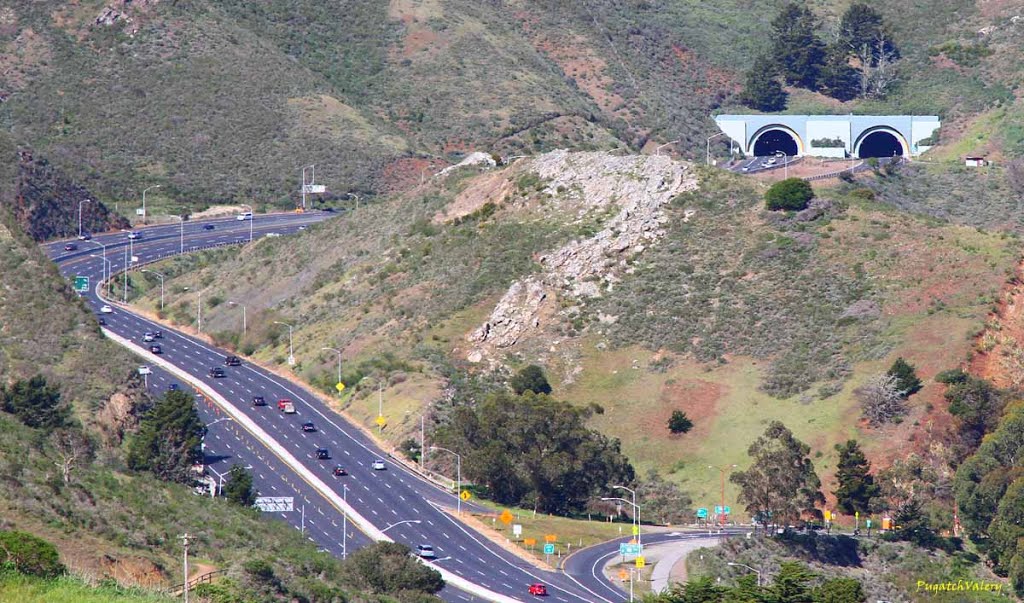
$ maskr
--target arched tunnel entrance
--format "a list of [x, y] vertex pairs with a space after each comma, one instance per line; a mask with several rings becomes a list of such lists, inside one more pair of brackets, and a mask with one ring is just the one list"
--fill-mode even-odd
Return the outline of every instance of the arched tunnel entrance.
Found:
[[895, 135], [888, 131], [880, 130], [871, 133], [864, 137], [859, 146], [858, 151], [858, 157], [864, 159], [873, 157], [877, 158], [899, 156], [904, 156], [904, 151], [903, 146], [899, 140]]
[[753, 150], [753, 154], [758, 157], [767, 156], [773, 156], [779, 153], [783, 153], [789, 156], [797, 156], [799, 153], [798, 145], [795, 139], [789, 132], [779, 129], [771, 129], [760, 135], [755, 142]]

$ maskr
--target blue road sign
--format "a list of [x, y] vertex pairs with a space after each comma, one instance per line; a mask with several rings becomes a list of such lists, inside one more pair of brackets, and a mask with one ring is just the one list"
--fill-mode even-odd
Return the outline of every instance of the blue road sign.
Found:
[[706, 508], [698, 508], [696, 514], [697, 518], [702, 519], [703, 519], [707, 518], [708, 514], [708, 509]]
[[544, 545], [543, 552], [547, 555], [554, 554], [555, 550], [555, 545], [552, 543], [547, 543]]

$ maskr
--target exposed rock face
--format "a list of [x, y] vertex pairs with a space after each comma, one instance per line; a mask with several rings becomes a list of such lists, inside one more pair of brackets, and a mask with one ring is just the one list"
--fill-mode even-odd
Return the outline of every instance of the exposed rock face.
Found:
[[[620, 273], [629, 271], [626, 261], [653, 244], [664, 235], [663, 225], [668, 219], [662, 209], [674, 196], [697, 187], [697, 181], [688, 164], [658, 156], [619, 156], [601, 152], [576, 153], [560, 150], [535, 158], [530, 169], [549, 182], [546, 192], [556, 197], [564, 191], [580, 205], [579, 216], [616, 206], [620, 210], [605, 223], [602, 230], [590, 238], [574, 241], [539, 258], [545, 272], [512, 284], [487, 321], [468, 337], [476, 346], [469, 356], [472, 361], [482, 360], [491, 350], [512, 347], [526, 334], [540, 327], [543, 316], [554, 313], [554, 300], [557, 293], [580, 299], [598, 297], [613, 287]], [[612, 322], [616, 317], [604, 317]]]

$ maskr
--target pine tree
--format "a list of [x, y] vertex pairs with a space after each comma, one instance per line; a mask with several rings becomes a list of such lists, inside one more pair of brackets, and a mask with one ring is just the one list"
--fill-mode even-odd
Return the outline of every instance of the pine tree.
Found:
[[206, 430], [196, 411], [193, 396], [183, 391], [167, 391], [143, 417], [139, 430], [130, 443], [126, 461], [131, 469], [142, 471], [148, 471], [165, 480], [188, 483], [192, 480], [191, 467], [202, 460], [201, 443]]
[[915, 367], [899, 356], [887, 372], [888, 375], [895, 377], [897, 388], [904, 393], [903, 395], [907, 397], [915, 393], [921, 389], [922, 383], [916, 374]]
[[870, 465], [855, 439], [849, 440], [844, 444], [837, 444], [835, 448], [839, 454], [836, 477], [837, 481], [837, 488], [834, 492], [838, 507], [848, 515], [858, 512], [865, 513], [869, 511], [871, 500], [879, 495], [880, 491], [879, 487], [874, 481], [874, 477], [869, 473]]
[[253, 487], [253, 475], [243, 467], [237, 464], [230, 467], [228, 483], [223, 487], [223, 494], [227, 500], [231, 501], [246, 507], [251, 507], [256, 501], [257, 493]]
[[686, 433], [692, 429], [693, 423], [682, 410], [674, 410], [668, 422], [668, 427], [671, 433], [675, 434]]
[[520, 370], [510, 381], [510, 385], [515, 393], [520, 395], [527, 391], [539, 394], [548, 394], [552, 393], [552, 388], [547, 379], [542, 368], [537, 365], [531, 364]]
[[15, 415], [21, 422], [30, 427], [51, 430], [64, 426], [70, 416], [70, 408], [61, 402], [60, 392], [57, 387], [49, 385], [43, 375], [37, 375], [27, 380], [19, 380], [6, 387], [0, 389], [0, 406], [4, 411]]
[[820, 74], [819, 83], [821, 91], [832, 98], [845, 102], [856, 98], [860, 92], [860, 74], [849, 62], [848, 54], [837, 48], [833, 48], [829, 51], [823, 67]]
[[818, 77], [825, 58], [825, 46], [815, 33], [820, 25], [811, 10], [793, 1], [785, 6], [772, 22], [773, 49], [771, 53], [787, 83], [814, 90], [817, 86]]
[[786, 109], [787, 94], [783, 89], [777, 78], [777, 73], [773, 64], [766, 59], [762, 58], [756, 61], [754, 65], [747, 73], [744, 87], [739, 97], [740, 101], [745, 105], [756, 110], [769, 112], [782, 110]]

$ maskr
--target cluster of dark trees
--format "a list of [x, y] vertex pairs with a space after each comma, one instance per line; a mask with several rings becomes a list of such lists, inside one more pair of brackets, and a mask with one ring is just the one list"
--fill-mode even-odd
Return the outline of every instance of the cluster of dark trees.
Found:
[[882, 97], [897, 80], [896, 64], [901, 56], [889, 28], [878, 11], [863, 3], [853, 3], [843, 15], [827, 43], [816, 33], [821, 30], [821, 24], [813, 12], [802, 3], [788, 3], [771, 23], [772, 48], [758, 59], [747, 74], [745, 86], [740, 99], [746, 105], [762, 111], [777, 111], [785, 109], [787, 96], [779, 79], [790, 85], [821, 92], [843, 102], [859, 97]]
[[769, 601], [773, 603], [863, 603], [867, 598], [860, 581], [850, 578], [835, 578], [822, 580], [800, 562], [783, 562], [770, 584], [760, 586], [755, 575], [749, 573], [738, 578], [735, 586], [725, 586], [717, 582], [710, 575], [672, 586], [669, 591], [646, 599], [649, 603], [716, 603], [758, 601]]

